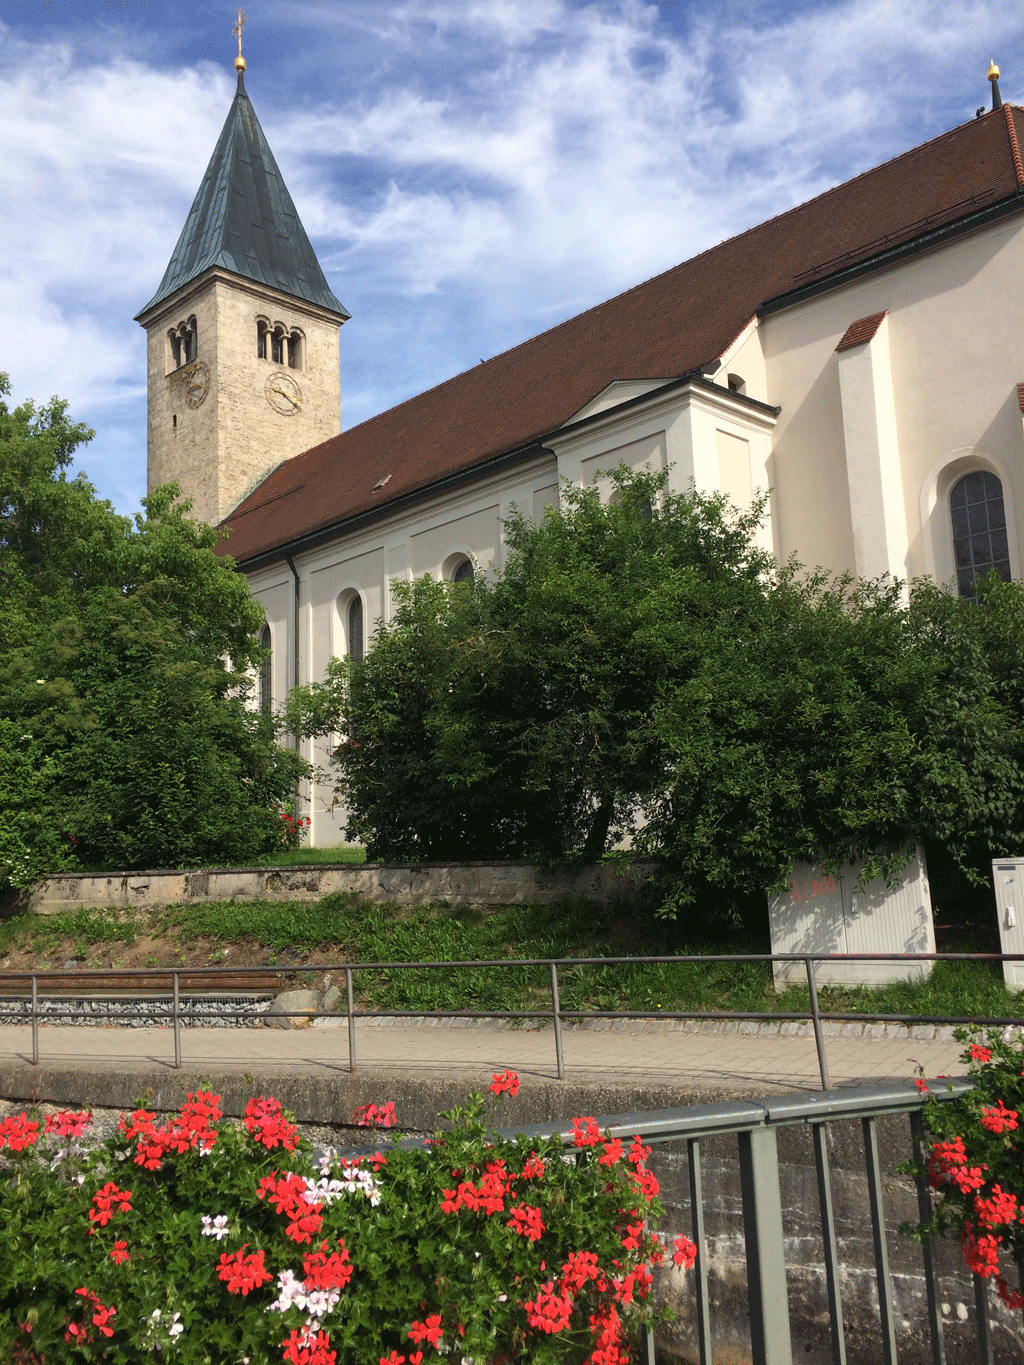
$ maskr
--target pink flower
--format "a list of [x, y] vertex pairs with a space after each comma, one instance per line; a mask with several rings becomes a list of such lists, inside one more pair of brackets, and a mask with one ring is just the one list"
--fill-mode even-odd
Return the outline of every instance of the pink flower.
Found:
[[674, 1239], [674, 1251], [671, 1259], [675, 1265], [687, 1269], [693, 1265], [697, 1256], [698, 1250], [696, 1245], [684, 1236], [679, 1236]]

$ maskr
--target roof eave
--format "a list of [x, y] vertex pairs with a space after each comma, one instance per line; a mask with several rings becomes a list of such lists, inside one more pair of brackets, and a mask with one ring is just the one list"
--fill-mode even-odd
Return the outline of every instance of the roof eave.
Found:
[[217, 263], [205, 267], [170, 293], [151, 301], [133, 317], [143, 327], [147, 327], [162, 310], [172, 311], [172, 302], [176, 307], [185, 298], [197, 293], [214, 277], [221, 278], [228, 282], [241, 284], [249, 294], [255, 291], [265, 293], [268, 297], [312, 312], [326, 320], [339, 321], [339, 325], [351, 319], [351, 314], [339, 303], [339, 312], [298, 295], [291, 294], [276, 286], [252, 279]]
[[[500, 470], [507, 465], [529, 457], [547, 454], [554, 458], [554, 453], [544, 447], [542, 437], [525, 445], [499, 454], [465, 469], [410, 490], [377, 506], [279, 543], [271, 548], [234, 562], [239, 570], [248, 573], [285, 558], [313, 548], [342, 534], [348, 533], [416, 503]], [[218, 525], [218, 530], [230, 531], [229, 518]], [[229, 540], [225, 535], [226, 553], [231, 555]]]
[[951, 222], [846, 266], [839, 270], [762, 302], [757, 309], [757, 317], [766, 316], [828, 291], [841, 287], [862, 276], [879, 271], [913, 256], [932, 250], [957, 237], [980, 229], [1003, 218], [1024, 210], [1024, 190], [1018, 190], [1010, 196]]
[[[456, 473], [420, 486], [379, 505], [286, 541], [250, 557], [235, 561], [238, 568], [248, 573], [352, 531], [421, 500], [440, 494], [494, 472], [511, 463], [545, 453], [555, 457], [545, 443], [641, 405], [685, 387], [698, 387], [721, 397], [723, 389], [696, 370], [655, 389], [573, 423], [555, 428], [527, 444], [499, 454]], [[782, 409], [748, 396], [725, 391], [729, 399], [760, 413], [777, 417]], [[220, 528], [226, 528], [231, 519], [226, 517]]]

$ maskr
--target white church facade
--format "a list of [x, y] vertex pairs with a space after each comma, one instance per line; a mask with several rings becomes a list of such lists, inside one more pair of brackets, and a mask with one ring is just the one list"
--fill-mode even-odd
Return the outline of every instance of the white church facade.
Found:
[[[374, 622], [391, 614], [391, 581], [422, 576], [457, 577], [503, 563], [502, 522], [516, 508], [539, 516], [564, 479], [579, 485], [622, 461], [636, 469], [667, 469], [672, 490], [722, 491], [741, 509], [760, 490], [771, 490], [763, 542], [778, 558], [866, 577], [931, 577], [967, 594], [977, 572], [1020, 577], [1024, 545], [1024, 109], [1000, 104], [996, 82], [992, 110], [348, 431], [341, 431], [339, 329], [349, 316], [325, 280], [249, 101], [240, 70], [238, 93], [160, 289], [138, 316], [149, 337], [149, 483], [177, 481], [198, 515], [228, 531], [226, 546], [264, 607], [272, 656], [264, 698], [277, 706], [295, 683], [322, 678], [329, 657], [369, 648]], [[310, 801], [311, 842], [328, 846], [343, 838], [339, 815], [315, 794]]]

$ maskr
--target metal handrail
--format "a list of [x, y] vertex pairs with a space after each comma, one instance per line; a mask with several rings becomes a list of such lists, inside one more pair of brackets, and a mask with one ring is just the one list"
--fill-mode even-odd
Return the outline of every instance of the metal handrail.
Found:
[[[702, 1143], [707, 1139], [736, 1138], [739, 1168], [753, 1365], [793, 1365], [777, 1133], [780, 1128], [809, 1127], [812, 1139], [832, 1363], [842, 1365], [846, 1356], [839, 1235], [832, 1197], [829, 1127], [834, 1122], [860, 1122], [876, 1288], [881, 1360], [896, 1365], [898, 1316], [889, 1264], [885, 1204], [890, 1192], [882, 1167], [876, 1124], [879, 1119], [908, 1117], [912, 1154], [920, 1161], [929, 1148], [921, 1112], [929, 1094], [941, 1103], [956, 1101], [975, 1087], [972, 1078], [959, 1077], [925, 1083], [887, 1082], [838, 1088], [826, 1094], [804, 1093], [722, 1101], [670, 1109], [603, 1115], [594, 1120], [606, 1138], [628, 1140], [635, 1135], [653, 1147], [685, 1141], [689, 1184], [690, 1237], [697, 1248], [693, 1277], [697, 1342], [701, 1365], [712, 1365], [712, 1298], [709, 1288], [709, 1241], [705, 1225]], [[928, 1240], [921, 1245], [929, 1353], [932, 1365], [946, 1365], [940, 1288], [932, 1245]], [[977, 1359], [980, 1365], [995, 1365], [988, 1317], [992, 1311], [986, 1282], [973, 1274]], [[557, 1138], [572, 1150], [575, 1127], [566, 1119], [496, 1130], [497, 1137], [512, 1139], [522, 1135], [531, 1142]], [[919, 1175], [915, 1179], [919, 1221], [926, 1224], [933, 1212], [928, 1181]], [[431, 1139], [411, 1136], [400, 1143], [407, 1148], [423, 1147]], [[654, 1341], [647, 1337], [645, 1365], [655, 1365]], [[368, 1154], [373, 1147], [349, 1149], [347, 1156]]]
[[[514, 958], [449, 961], [332, 963], [174, 969], [68, 969], [63, 975], [76, 981], [83, 978], [165, 980], [170, 976], [171, 1016], [174, 1033], [175, 1067], [181, 1069], [181, 1022], [204, 1017], [198, 1012], [180, 1009], [180, 976], [251, 976], [258, 972], [274, 971], [287, 975], [345, 972], [350, 1073], [356, 1071], [355, 1022], [360, 1017], [439, 1018], [550, 1018], [553, 1022], [558, 1080], [565, 1079], [561, 1024], [564, 1019], [613, 1018], [811, 1021], [823, 1091], [831, 1090], [822, 1021], [877, 1020], [886, 1022], [1004, 1026], [1024, 1026], [1024, 1017], [890, 1015], [866, 1011], [853, 1013], [821, 1012], [815, 980], [815, 964], [823, 962], [928, 962], [945, 961], [1024, 962], [1024, 954], [982, 953], [868, 953], [710, 954], [553, 958]], [[631, 1011], [565, 1010], [560, 1003], [558, 969], [594, 966], [730, 963], [734, 964], [790, 962], [803, 964], [807, 975], [810, 1009], [806, 1012], [748, 1011]], [[551, 1008], [520, 1010], [395, 1010], [355, 1011], [354, 974], [358, 971], [450, 970], [489, 967], [516, 968], [532, 966], [549, 968]], [[0, 972], [0, 996], [6, 981], [31, 979], [32, 1065], [39, 1064], [38, 1028], [39, 1024], [38, 985], [40, 976], [60, 982], [61, 972]], [[277, 1011], [277, 1017], [335, 1017], [332, 1011]], [[77, 1010], [47, 1011], [50, 1018], [77, 1017]], [[244, 1011], [221, 1011], [223, 1017], [245, 1017]]]

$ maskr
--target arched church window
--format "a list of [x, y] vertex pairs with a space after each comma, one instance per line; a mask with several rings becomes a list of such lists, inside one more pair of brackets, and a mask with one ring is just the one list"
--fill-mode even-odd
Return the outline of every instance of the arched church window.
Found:
[[172, 363], [174, 368], [179, 368], [197, 358], [197, 327], [196, 320], [194, 316], [182, 322], [169, 333]]
[[976, 470], [965, 475], [951, 488], [949, 501], [958, 589], [960, 595], [976, 602], [975, 579], [995, 570], [1005, 582], [1011, 577], [1004, 501], [1001, 480], [988, 470]]
[[474, 571], [472, 563], [468, 558], [462, 560], [456, 567], [452, 575], [452, 582], [457, 583], [473, 581]]
[[353, 663], [359, 663], [363, 661], [364, 651], [363, 606], [361, 597], [356, 592], [349, 603], [347, 615], [347, 635], [348, 653]]
[[260, 664], [258, 680], [258, 703], [260, 712], [265, 716], [269, 716], [272, 708], [272, 663], [271, 632], [269, 624], [264, 626], [260, 638], [260, 644], [266, 652]]
[[302, 370], [304, 363], [304, 338], [301, 333], [296, 330], [290, 334], [288, 363], [290, 368]]
[[257, 322], [257, 358], [262, 359], [268, 359], [268, 326], [265, 321], [261, 320]]

